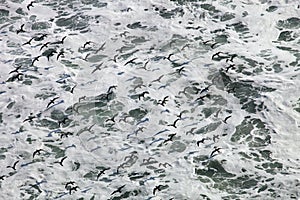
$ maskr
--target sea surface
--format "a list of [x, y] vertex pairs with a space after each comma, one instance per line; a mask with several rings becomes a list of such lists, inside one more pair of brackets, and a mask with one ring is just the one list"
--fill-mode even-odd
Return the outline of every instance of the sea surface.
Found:
[[25, 199], [111, 200], [129, 199], [134, 200], [229, 200], [233, 199], [274, 200], [300, 199], [300, 13], [300, 1], [294, 0], [85, 0], [0, 0], [0, 187], [0, 199], [11, 200]]

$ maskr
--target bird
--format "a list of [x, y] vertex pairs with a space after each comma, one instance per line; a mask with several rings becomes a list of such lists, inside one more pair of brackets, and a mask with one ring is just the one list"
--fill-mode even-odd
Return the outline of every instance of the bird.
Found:
[[18, 70], [23, 66], [19, 66], [17, 67], [13, 70], [9, 72], [9, 74], [14, 73], [19, 73]]
[[170, 141], [173, 141], [173, 137], [177, 134], [175, 133], [173, 134], [169, 134], [168, 136], [170, 137], [168, 138], [167, 139], [162, 142], [165, 143], [166, 143]]
[[193, 134], [193, 131], [197, 129], [198, 128], [195, 127], [191, 128], [188, 132], [187, 130], [186, 135], [190, 134], [188, 133]]
[[184, 111], [186, 110], [182, 111], [177, 115], [176, 116], [180, 119], [182, 119], [182, 114], [186, 112]]
[[67, 36], [64, 36], [59, 42], [58, 40], [58, 44], [63, 44], [65, 39], [66, 39]]
[[115, 85], [113, 85], [109, 87], [107, 93], [111, 92], [113, 90], [111, 89], [116, 89], [118, 87]]
[[105, 120], [105, 122], [113, 121], [111, 122], [115, 123], [115, 117], [119, 114], [115, 114], [114, 116], [110, 118]]
[[[44, 38], [48, 36], [48, 34], [42, 34], [41, 36], [37, 37], [35, 37], [35, 41], [39, 41], [44, 40]], [[50, 42], [49, 41], [49, 43], [50, 43]]]
[[40, 55], [34, 58], [31, 65], [33, 66], [36, 61], [39, 61], [39, 58], [42, 56]]
[[85, 42], [85, 44], [83, 46], [84, 49], [86, 46], [91, 44], [92, 42], [93, 41], [89, 41]]
[[67, 189], [69, 185], [74, 185], [76, 183], [74, 181], [70, 181], [65, 184], [65, 189]]
[[34, 3], [36, 2], [32, 1], [27, 5], [27, 9], [30, 10], [30, 7], [34, 7], [33, 4]]
[[24, 45], [28, 45], [26, 44], [31, 45], [31, 41], [35, 38], [34, 37], [32, 38], [26, 42], [24, 43], [22, 44]]
[[233, 116], [230, 115], [226, 117], [225, 118], [223, 121], [226, 125], [227, 124], [227, 120]]
[[160, 77], [152, 81], [151, 82], [151, 83], [156, 82], [160, 82], [162, 78], [164, 75], [161, 75]]
[[144, 64], [142, 68], [146, 70], [148, 69], [146, 67], [147, 65], [150, 61], [149, 58]]
[[200, 93], [201, 94], [208, 91], [210, 86], [213, 86], [211, 85], [213, 84], [209, 85], [201, 90]]
[[153, 194], [154, 196], [157, 190], [160, 191], [161, 191], [161, 190], [164, 185], [157, 185], [159, 186], [155, 186], [153, 190]]
[[41, 46], [40, 51], [45, 47], [49, 47], [48, 46], [50, 43], [51, 42], [47, 42]]
[[135, 64], [135, 62], [134, 62], [137, 58], [136, 57], [126, 62], [124, 65], [125, 66], [131, 63], [131, 64]]
[[174, 126], [172, 127], [177, 128], [176, 124], [180, 119], [181, 118], [177, 118], [173, 123], [174, 124], [168, 124], [168, 126]]
[[32, 115], [32, 114], [31, 112], [30, 116], [27, 117], [23, 122], [23, 123], [27, 121], [32, 122], [33, 119], [38, 117]]
[[60, 98], [58, 97], [54, 97], [54, 98], [50, 100], [51, 101], [47, 104], [47, 108], [52, 104], [54, 104], [56, 99]]
[[210, 94], [205, 94], [205, 95], [200, 97], [196, 99], [196, 101], [200, 100], [203, 101], [205, 97], [209, 98], [210, 96]]
[[34, 158], [36, 154], [40, 155], [40, 152], [45, 150], [41, 149], [38, 149], [34, 151], [33, 154], [33, 158]]
[[149, 94], [149, 92], [147, 91], [145, 91], [139, 94], [138, 95], [138, 99], [141, 100], [141, 97], [145, 98], [145, 94]]
[[170, 54], [166, 57], [163, 58], [166, 59], [170, 61], [171, 62], [172, 62], [171, 57], [171, 56], [175, 54], [172, 53]]
[[98, 48], [95, 52], [96, 55], [99, 51], [104, 50], [104, 47], [106, 43], [105, 41], [100, 47], [101, 48]]
[[78, 188], [79, 190], [79, 186], [73, 186], [75, 187], [70, 187], [69, 192], [70, 196], [72, 192], [72, 190], [77, 191]]
[[0, 180], [5, 180], [3, 179], [7, 177], [7, 175], [1, 175], [0, 178]]
[[98, 174], [96, 180], [98, 180], [101, 175], [105, 174], [105, 171], [109, 170], [111, 168], [105, 168], [101, 170]]
[[213, 141], [216, 142], [216, 139], [219, 139], [219, 135], [213, 135]]
[[60, 138], [62, 139], [64, 137], [68, 137], [69, 135], [73, 135], [73, 133], [71, 132], [61, 132], [61, 134]]
[[214, 59], [216, 56], [219, 57], [221, 53], [224, 53], [222, 52], [218, 52], [212, 55], [212, 59]]
[[176, 71], [180, 76], [182, 71], [183, 73], [185, 68], [185, 67], [181, 67], [181, 68], [176, 70]]
[[220, 149], [222, 148], [219, 147], [214, 147], [214, 149], [210, 155], [210, 159], [211, 158], [215, 156], [214, 153], [218, 152], [219, 153], [220, 153]]
[[202, 138], [201, 140], [197, 141], [197, 146], [201, 145], [200, 144], [200, 143], [204, 143], [205, 140], [209, 140], [209, 138]]
[[51, 59], [49, 58], [55, 54], [53, 53], [57, 53], [57, 51], [53, 49], [51, 49], [46, 56], [48, 61]]
[[57, 55], [57, 60], [58, 60], [60, 56], [64, 56], [64, 51], [62, 49]]
[[103, 64], [103, 62], [101, 63], [100, 64], [95, 66], [95, 69], [90, 73], [92, 74], [98, 70], [100, 71], [102, 69], [100, 68]]
[[210, 46], [212, 49], [213, 49], [215, 45], [219, 44], [216, 42], [214, 43]]
[[62, 167], [63, 165], [63, 161], [68, 157], [66, 156], [64, 157], [59, 161], [53, 162], [55, 163], [59, 163]]
[[116, 190], [111, 193], [111, 195], [113, 195], [118, 192], [121, 193], [121, 190], [126, 186], [124, 185], [122, 186], [121, 186]]
[[228, 67], [227, 66], [225, 71], [228, 72], [230, 68], [234, 69], [235, 67], [234, 68], [235, 64], [230, 64]]
[[70, 119], [66, 116], [65, 115], [63, 119], [58, 121], [59, 128], [61, 124], [65, 124], [66, 122], [66, 120]]
[[22, 24], [20, 28], [21, 29], [16, 30], [17, 35], [18, 34], [23, 32], [27, 32], [23, 29], [25, 25], [26, 24]]
[[165, 106], [166, 102], [168, 101], [168, 97], [170, 96], [166, 96], [162, 99], [164, 100], [160, 100], [156, 103], [160, 105]]
[[16, 170], [16, 166], [19, 162], [19, 160], [17, 161], [11, 166], [7, 166], [7, 168], [13, 168], [11, 169]]
[[109, 101], [109, 95], [112, 95], [113, 93], [113, 91], [111, 91], [107, 93], [106, 96], [106, 100]]

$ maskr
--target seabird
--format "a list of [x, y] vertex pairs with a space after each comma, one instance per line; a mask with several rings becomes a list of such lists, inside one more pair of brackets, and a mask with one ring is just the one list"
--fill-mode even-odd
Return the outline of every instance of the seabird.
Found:
[[173, 134], [169, 134], [168, 136], [170, 137], [168, 138], [167, 139], [162, 142], [165, 143], [166, 143], [170, 141], [173, 141], [173, 137], [177, 134], [175, 133]]
[[74, 181], [70, 181], [65, 184], [65, 189], [68, 189], [69, 184], [70, 185], [74, 185], [76, 183]]
[[174, 126], [172, 127], [177, 128], [176, 125], [176, 124], [180, 119], [181, 118], [177, 118], [173, 123], [174, 124], [168, 124], [168, 126]]
[[[41, 36], [37, 37], [35, 37], [35, 41], [39, 41], [44, 40], [44, 38], [48, 36], [48, 34], [42, 34]], [[50, 42], [49, 41], [49, 43], [50, 43]]]
[[58, 97], [54, 97], [54, 98], [50, 100], [51, 101], [47, 104], [47, 108], [52, 104], [54, 104], [56, 99], [60, 98]]
[[35, 4], [35, 1], [31, 1], [27, 6], [27, 9], [30, 10], [30, 7], [34, 7], [33, 4], [34, 2]]
[[26, 24], [22, 24], [20, 28], [21, 29], [16, 30], [17, 35], [18, 34], [26, 31], [23, 29], [25, 25]]
[[214, 149], [210, 155], [210, 159], [211, 158], [215, 156], [214, 153], [218, 152], [219, 153], [220, 153], [220, 149], [222, 148], [219, 147], [214, 147]]
[[181, 67], [181, 68], [176, 70], [176, 71], [180, 76], [182, 71], [183, 73], [185, 68], [185, 67]]
[[13, 168], [11, 169], [16, 170], [16, 166], [19, 162], [19, 160], [17, 161], [11, 166], [7, 166], [7, 168]]
[[219, 135], [213, 135], [213, 141], [216, 142], [216, 139], [219, 139]]
[[61, 132], [61, 134], [60, 138], [62, 139], [63, 137], [67, 137], [66, 138], [70, 135], [73, 135], [73, 133], [71, 132]]
[[116, 190], [111, 193], [111, 195], [113, 195], [118, 192], [121, 193], [122, 188], [124, 188], [126, 186], [124, 185], [120, 187]]
[[149, 92], [147, 91], [145, 91], [139, 94], [138, 95], [138, 99], [141, 100], [141, 97], [145, 98], [145, 94], [149, 94]]
[[86, 46], [86, 45], [90, 45], [92, 42], [92, 41], [89, 41], [85, 42], [85, 44], [83, 46], [84, 49]]
[[[200, 93], [201, 94], [208, 91], [210, 86], [212, 86], [212, 84], [208, 86], [201, 90]], [[198, 91], [199, 91], [199, 90], [198, 89]]]
[[95, 66], [95, 69], [90, 73], [92, 74], [98, 70], [100, 71], [102, 69], [100, 68], [103, 64], [103, 62], [101, 63], [100, 64]]
[[49, 47], [48, 46], [50, 43], [51, 42], [47, 42], [41, 46], [40, 51], [45, 47]]
[[6, 179], [7, 175], [2, 175], [1, 177], [0, 175], [0, 180], [4, 180], [5, 177]]
[[160, 82], [162, 78], [164, 75], [161, 75], [160, 77], [152, 81], [151, 82], [151, 83], [156, 82]]
[[164, 163], [159, 163], [159, 167], [164, 166], [162, 167], [167, 168], [167, 166], [173, 167], [172, 166], [172, 165], [166, 162]]
[[166, 59], [170, 61], [171, 62], [172, 62], [171, 57], [171, 56], [175, 54], [172, 53], [170, 54], [166, 57], [163, 58]]
[[228, 72], [230, 68], [234, 69], [235, 67], [234, 68], [235, 64], [230, 64], [228, 67], [227, 66], [225, 71]]
[[209, 140], [209, 138], [202, 138], [201, 140], [197, 141], [197, 145], [199, 148], [200, 143], [203, 143], [203, 145], [205, 140]]
[[99, 51], [104, 50], [104, 47], [106, 43], [105, 41], [100, 47], [100, 48], [95, 51], [95, 53], [96, 55]]
[[32, 122], [33, 119], [37, 117], [35, 116], [33, 116], [31, 112], [29, 117], [28, 115], [28, 119], [27, 117], [23, 122], [30, 121], [28, 122]]
[[73, 95], [74, 90], [77, 85], [76, 83], [71, 89], [70, 91]]
[[126, 65], [132, 63], [130, 64], [135, 64], [135, 62], [134, 62], [137, 58], [136, 57], [128, 61], [123, 65], [126, 66]]
[[161, 191], [161, 190], [164, 185], [157, 185], [159, 186], [155, 186], [153, 190], [153, 194], [154, 196], [157, 190], [160, 191]]
[[212, 49], [213, 49], [215, 45], [219, 44], [216, 42], [214, 43], [210, 46]]
[[66, 122], [67, 119], [68, 121], [68, 117], [66, 116], [65, 115], [63, 119], [58, 121], [59, 128], [61, 124], [65, 124]]
[[38, 149], [34, 151], [33, 154], [33, 158], [34, 158], [36, 154], [40, 155], [40, 152], [45, 150], [41, 149]]
[[109, 87], [107, 93], [111, 92], [113, 90], [111, 89], [116, 89], [118, 87], [115, 85], [113, 85]]
[[40, 60], [38, 59], [42, 56], [40, 55], [34, 58], [31, 65], [33, 66], [35, 64], [33, 63]]
[[59, 163], [62, 167], [63, 165], [63, 161], [68, 157], [66, 156], [64, 157], [59, 161], [53, 162], [55, 163]]
[[101, 175], [105, 174], [105, 171], [109, 170], [111, 168], [105, 168], [101, 170], [98, 174], [96, 180], [98, 180]]
[[79, 190], [79, 186], [73, 186], [75, 187], [70, 187], [69, 192], [70, 196], [72, 191], [72, 190], [77, 191], [78, 188]]
[[168, 100], [168, 97], [170, 96], [166, 96], [162, 99], [164, 100], [160, 100], [156, 103], [162, 105], [162, 106], [166, 106], [165, 105]]
[[116, 114], [112, 117], [108, 119], [105, 120], [105, 122], [113, 121], [111, 122], [115, 123], [115, 118], [118, 114], [119, 113]]
[[186, 135], [188, 135], [188, 133], [193, 134], [193, 131], [196, 130], [196, 127], [191, 128], [188, 132], [187, 130]]
[[26, 44], [31, 45], [31, 41], [35, 38], [34, 37], [32, 38], [23, 44], [24, 45], [28, 45]]
[[9, 74], [14, 73], [19, 73], [18, 70], [22, 67], [20, 66], [17, 67], [13, 70], [9, 72]]
[[64, 56], [64, 52], [63, 49], [58, 53], [57, 57], [57, 61], [58, 60], [60, 56]]

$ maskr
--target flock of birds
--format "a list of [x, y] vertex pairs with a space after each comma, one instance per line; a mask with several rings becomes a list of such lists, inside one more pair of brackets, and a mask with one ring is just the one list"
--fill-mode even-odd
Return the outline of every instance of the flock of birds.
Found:
[[[175, 141], [180, 139], [183, 135], [177, 131], [187, 121], [193, 123], [189, 110], [182, 110], [180, 101], [185, 102], [186, 100], [193, 103], [194, 108], [205, 103], [213, 98], [213, 94], [210, 89], [215, 85], [212, 83], [202, 83], [192, 82], [188, 80], [188, 74], [190, 61], [186, 62], [178, 62], [180, 52], [176, 52], [168, 53], [144, 60], [132, 54], [128, 59], [122, 60], [122, 51], [116, 51], [117, 53], [106, 61], [112, 62], [112, 65], [135, 68], [137, 70], [145, 70], [145, 73], [150, 73], [158, 69], [153, 70], [151, 63], [158, 62], [168, 62], [171, 67], [172, 72], [167, 74], [163, 74], [147, 83], [140, 83], [133, 86], [132, 90], [128, 91], [128, 98], [133, 98], [139, 107], [144, 102], [152, 102], [153, 107], [157, 105], [160, 115], [174, 113], [168, 105], [172, 100], [175, 104], [179, 111], [179, 114], [175, 114], [175, 120], [165, 123], [165, 128], [152, 136], [149, 146], [155, 143], [160, 143], [157, 147], [161, 148]], [[31, 58], [31, 66], [38, 66], [41, 59], [46, 58], [48, 62], [59, 62], [59, 60], [68, 56], [64, 50], [65, 41], [71, 36], [67, 35], [58, 40], [54, 41], [47, 40], [49, 33], [39, 33], [21, 45], [31, 47], [33, 43], [40, 43], [34, 47], [39, 49], [41, 54]], [[69, 115], [65, 115], [56, 122], [61, 141], [70, 137], [77, 137], [84, 132], [88, 132], [92, 135], [96, 134], [92, 129], [100, 124], [92, 123], [75, 134], [72, 130], [68, 130], [68, 126], [72, 123], [72, 117], [81, 113], [80, 106], [71, 105], [73, 112]], [[126, 173], [125, 169], [138, 159], [136, 150], [124, 158], [124, 162], [120, 163], [117, 168], [110, 167], [106, 167], [98, 171], [95, 180], [97, 181], [108, 172], [119, 175]], [[189, 84], [178, 88], [177, 95], [168, 94], [158, 99], [152, 97], [152, 91], [169, 88], [170, 83], [162, 84], [163, 80], [176, 76], [176, 81], [182, 79], [186, 79]], [[44, 111], [53, 109], [62, 102], [63, 96], [58, 96], [54, 95], [45, 102], [45, 110], [35, 114], [32, 113], [23, 120], [20, 130], [17, 132], [22, 132], [22, 126], [27, 123], [34, 127], [35, 120], [40, 120]], [[238, 54], [219, 51], [211, 55], [211, 61], [227, 60], [228, 66], [220, 71], [220, 73], [226, 73], [235, 68], [234, 60]], [[79, 58], [87, 63], [89, 56], [96, 55], [100, 52], [104, 52], [108, 41], [100, 44], [100, 47], [90, 51], [89, 50], [94, 45], [99, 45], [94, 41], [87, 41], [82, 44], [81, 49], [89, 51], [85, 56]], [[126, 113], [117, 112], [104, 120], [105, 125], [110, 124], [109, 128], [114, 126], [118, 123], [130, 123], [132, 116]], [[9, 82], [21, 82], [26, 75], [27, 68], [21, 65], [10, 71], [6, 84], [9, 85]], [[106, 102], [107, 105], [115, 102], [118, 98], [118, 85], [108, 85], [106, 92], [104, 90], [101, 100]], [[6, 168], [11, 169], [14, 173], [9, 172], [0, 176], [0, 180], [5, 181], [5, 179], [16, 174], [21, 166], [25, 167], [27, 161], [18, 159]], [[144, 117], [141, 121], [136, 121], [134, 125], [136, 129], [132, 134], [128, 134], [126, 139], [129, 140], [147, 131], [147, 126], [141, 126], [150, 119]], [[157, 162], [156, 158], [152, 156], [143, 160], [141, 166], [157, 163], [159, 168], [168, 169], [174, 166], [167, 162]], [[199, 138], [197, 134], [198, 139], [194, 143], [199, 147], [208, 141], [215, 143], [228, 134], [214, 135], [211, 137], [205, 137]], [[65, 182], [64, 195], [78, 192], [82, 188], [73, 180]], [[32, 154], [32, 161], [29, 163], [34, 163], [38, 157], [51, 154], [46, 148], [38, 148]], [[202, 41], [202, 45], [213, 51], [223, 45], [213, 40]], [[94, 67], [90, 74], [95, 74], [109, 67], [109, 63], [108, 64], [104, 61]], [[123, 184], [118, 187], [111, 189], [111, 198], [118, 194], [122, 194], [126, 189], [127, 184]], [[169, 187], [161, 183], [156, 185], [152, 189], [152, 197]], [[79, 82], [66, 88], [66, 92], [73, 94], [80, 93]], [[207, 158], [209, 160], [221, 153], [222, 148], [218, 146], [214, 146]], [[27, 24], [22, 24], [19, 28], [14, 30], [17, 37], [23, 33], [30, 34], [30, 30], [25, 28]], [[221, 111], [221, 109], [215, 113], [215, 117], [226, 125], [233, 115], [227, 115], [222, 119], [218, 116]], [[197, 125], [185, 131], [185, 137], [194, 137], [198, 128]], [[63, 156], [52, 163], [63, 167], [70, 157]], [[192, 42], [182, 45], [179, 51], [185, 51], [193, 46]], [[175, 132], [161, 138], [154, 138], [157, 136], [171, 130]], [[85, 96], [81, 96], [77, 104], [88, 101], [89, 97]], [[32, 1], [27, 6], [28, 11], [36, 5], [36, 1]], [[127, 30], [119, 34], [121, 38], [130, 34], [130, 30]], [[42, 182], [36, 182], [35, 187], [41, 192], [40, 186]], [[68, 85], [68, 82], [64, 81], [61, 83]], [[185, 100], [181, 100], [185, 97], [190, 97]], [[172, 50], [172, 42], [171, 41], [170, 46]], [[142, 92], [135, 92], [140, 89]], [[203, 88], [198, 86], [203, 84]], [[133, 77], [132, 80], [138, 79]]]

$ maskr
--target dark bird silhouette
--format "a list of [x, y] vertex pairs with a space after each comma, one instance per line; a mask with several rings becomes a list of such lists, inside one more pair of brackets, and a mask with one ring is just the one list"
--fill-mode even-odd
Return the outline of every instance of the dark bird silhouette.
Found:
[[175, 133], [173, 134], [169, 134], [168, 136], [170, 137], [168, 138], [167, 139], [162, 142], [165, 143], [166, 143], [170, 141], [173, 141], [173, 137], [177, 134]]
[[201, 140], [197, 141], [197, 146], [201, 145], [199, 144], [201, 143], [205, 144], [204, 143], [205, 140], [209, 140], [209, 138], [202, 138]]
[[227, 120], [233, 116], [230, 115], [226, 117], [223, 121], [223, 122], [227, 124]]
[[111, 122], [115, 123], [115, 117], [119, 114], [115, 114], [114, 116], [110, 118], [105, 120], [105, 122], [113, 121]]
[[146, 70], [148, 69], [146, 67], [147, 65], [150, 61], [149, 58], [144, 64], [142, 68]]
[[115, 85], [113, 85], [109, 87], [107, 93], [111, 92], [113, 90], [111, 89], [116, 89], [118, 87]]
[[175, 54], [172, 53], [170, 54], [166, 57], [163, 58], [166, 59], [170, 61], [171, 62], [172, 62], [171, 57], [171, 56]]
[[62, 139], [64, 137], [68, 138], [69, 135], [73, 135], [73, 133], [71, 132], [61, 132], [61, 134], [60, 138]]
[[35, 38], [34, 37], [32, 38], [26, 42], [24, 43], [22, 44], [24, 45], [28, 45], [26, 44], [31, 45], [31, 41]]
[[39, 61], [39, 59], [41, 56], [40, 55], [34, 58], [31, 65], [33, 66], [36, 61]]
[[71, 89], [70, 91], [73, 95], [74, 91], [74, 90], [77, 85], [76, 83]]
[[213, 135], [213, 141], [216, 142], [216, 139], [219, 139], [219, 135]]
[[186, 111], [182, 111], [177, 115], [176, 116], [180, 119], [182, 119], [182, 114], [186, 113], [184, 112]]
[[103, 64], [103, 62], [101, 63], [100, 64], [95, 66], [95, 69], [90, 73], [92, 74], [98, 70], [100, 71], [102, 69], [100, 68]]
[[124, 32], [120, 34], [121, 37], [126, 36], [126, 34], [130, 33], [128, 31], [124, 31]]
[[198, 128], [195, 127], [191, 128], [188, 132], [187, 130], [186, 134], [187, 136], [190, 132], [190, 134], [195, 134], [192, 132]]
[[104, 45], [105, 47], [106, 43], [105, 41], [100, 47], [101, 48], [98, 48], [95, 52], [96, 55], [99, 51], [104, 50]]
[[16, 166], [19, 162], [19, 160], [17, 161], [11, 166], [7, 166], [7, 168], [13, 168], [11, 169], [16, 170]]
[[168, 126], [174, 126], [172, 127], [177, 128], [176, 124], [180, 119], [181, 118], [177, 118], [173, 123], [174, 124], [168, 124]]
[[182, 67], [176, 70], [176, 71], [180, 76], [182, 71], [183, 73], [185, 68], [185, 67]]
[[63, 165], [63, 161], [68, 157], [66, 156], [64, 157], [59, 161], [53, 162], [55, 163], [59, 163], [62, 167]]
[[63, 44], [65, 39], [66, 39], [67, 36], [64, 36], [60, 41], [59, 40], [57, 44]]
[[62, 49], [57, 55], [57, 60], [58, 60], [60, 56], [64, 56], [64, 51]]
[[203, 44], [209, 44], [207, 43], [214, 41], [212, 40], [206, 40], [208, 41], [204, 41]]
[[214, 153], [218, 152], [219, 153], [220, 153], [220, 149], [222, 148], [219, 147], [214, 147], [214, 149], [210, 155], [210, 159], [211, 158], [215, 156]]
[[120, 187], [116, 190], [111, 193], [111, 195], [113, 195], [118, 192], [121, 193], [121, 190], [126, 186], [124, 185]]
[[77, 191], [78, 188], [79, 190], [79, 186], [73, 186], [75, 187], [70, 187], [69, 192], [70, 196], [72, 192], [73, 191]]
[[13, 70], [9, 72], [9, 74], [14, 73], [19, 73], [18, 70], [22, 67], [20, 66], [17, 67]]
[[86, 48], [86, 46], [91, 44], [92, 42], [93, 41], [89, 41], [85, 42], [85, 44], [83, 46], [83, 48]]
[[233, 62], [233, 60], [236, 56], [237, 58], [237, 54], [232, 54], [231, 56], [230, 54], [230, 59], [227, 59], [226, 62], [231, 61], [229, 62]]
[[155, 186], [153, 190], [153, 195], [157, 194], [156, 193], [156, 191], [161, 191], [161, 190], [164, 185], [157, 185], [159, 186]]
[[24, 32], [26, 32], [24, 29], [25, 24], [22, 24], [20, 28], [21, 29], [16, 30], [17, 35], [18, 34]]
[[160, 82], [162, 78], [164, 75], [162, 75], [156, 79], [152, 81], [151, 82], [151, 83], [156, 82]]
[[56, 99], [60, 98], [58, 97], [54, 97], [54, 98], [50, 100], [51, 101], [47, 104], [47, 108], [52, 104], [54, 104]]
[[[45, 39], [48, 35], [49, 34], [42, 34], [41, 36], [37, 37], [35, 37], [35, 41], [40, 41]], [[49, 41], [49, 43], [50, 43], [50, 42]]]
[[34, 3], [36, 2], [32, 1], [27, 5], [27, 9], [30, 10], [30, 7], [34, 7], [33, 3]]
[[200, 91], [200, 95], [201, 94], [208, 91], [210, 86], [211, 86], [213, 85], [208, 85], [208, 86], [204, 88]]
[[49, 47], [48, 46], [50, 43], [51, 42], [47, 42], [41, 46], [40, 51], [45, 47]]
[[27, 121], [32, 122], [33, 119], [37, 117], [35, 116], [33, 116], [31, 112], [30, 116], [27, 117], [23, 122], [23, 123]]
[[104, 168], [106, 169], [102, 169], [98, 174], [96, 180], [98, 180], [101, 175], [105, 174], [105, 171], [109, 170], [111, 168]]
[[7, 177], [7, 175], [1, 175], [0, 178], [0, 180], [5, 180], [3, 179]]
[[163, 106], [165, 106], [166, 102], [167, 104], [168, 98], [170, 96], [166, 96], [162, 99], [164, 100], [160, 100], [156, 103]]
[[107, 93], [106, 96], [106, 100], [109, 101], [109, 96], [113, 94], [113, 91], [111, 91]]
[[214, 57], [219, 57], [221, 53], [222, 55], [222, 53], [225, 54], [222, 52], [218, 52], [212, 55], [212, 59], [216, 58]]
[[34, 159], [35, 155], [38, 155], [36, 154], [40, 155], [41, 151], [45, 151], [42, 149], [38, 149], [33, 152], [33, 157]]
[[70, 181], [65, 184], [65, 189], [69, 189], [67, 188], [71, 185], [74, 185], [76, 183], [74, 181]]
[[206, 95], [200, 97], [196, 99], [196, 101], [200, 100], [203, 101], [205, 97], [210, 98], [210, 94], [206, 94]]
[[138, 99], [141, 100], [141, 97], [145, 98], [145, 95], [150, 93], [147, 91], [145, 91], [139, 94], [138, 95]]
[[137, 58], [136, 57], [126, 62], [124, 65], [125, 66], [131, 63], [131, 64], [135, 64], [135, 62], [134, 62]]

